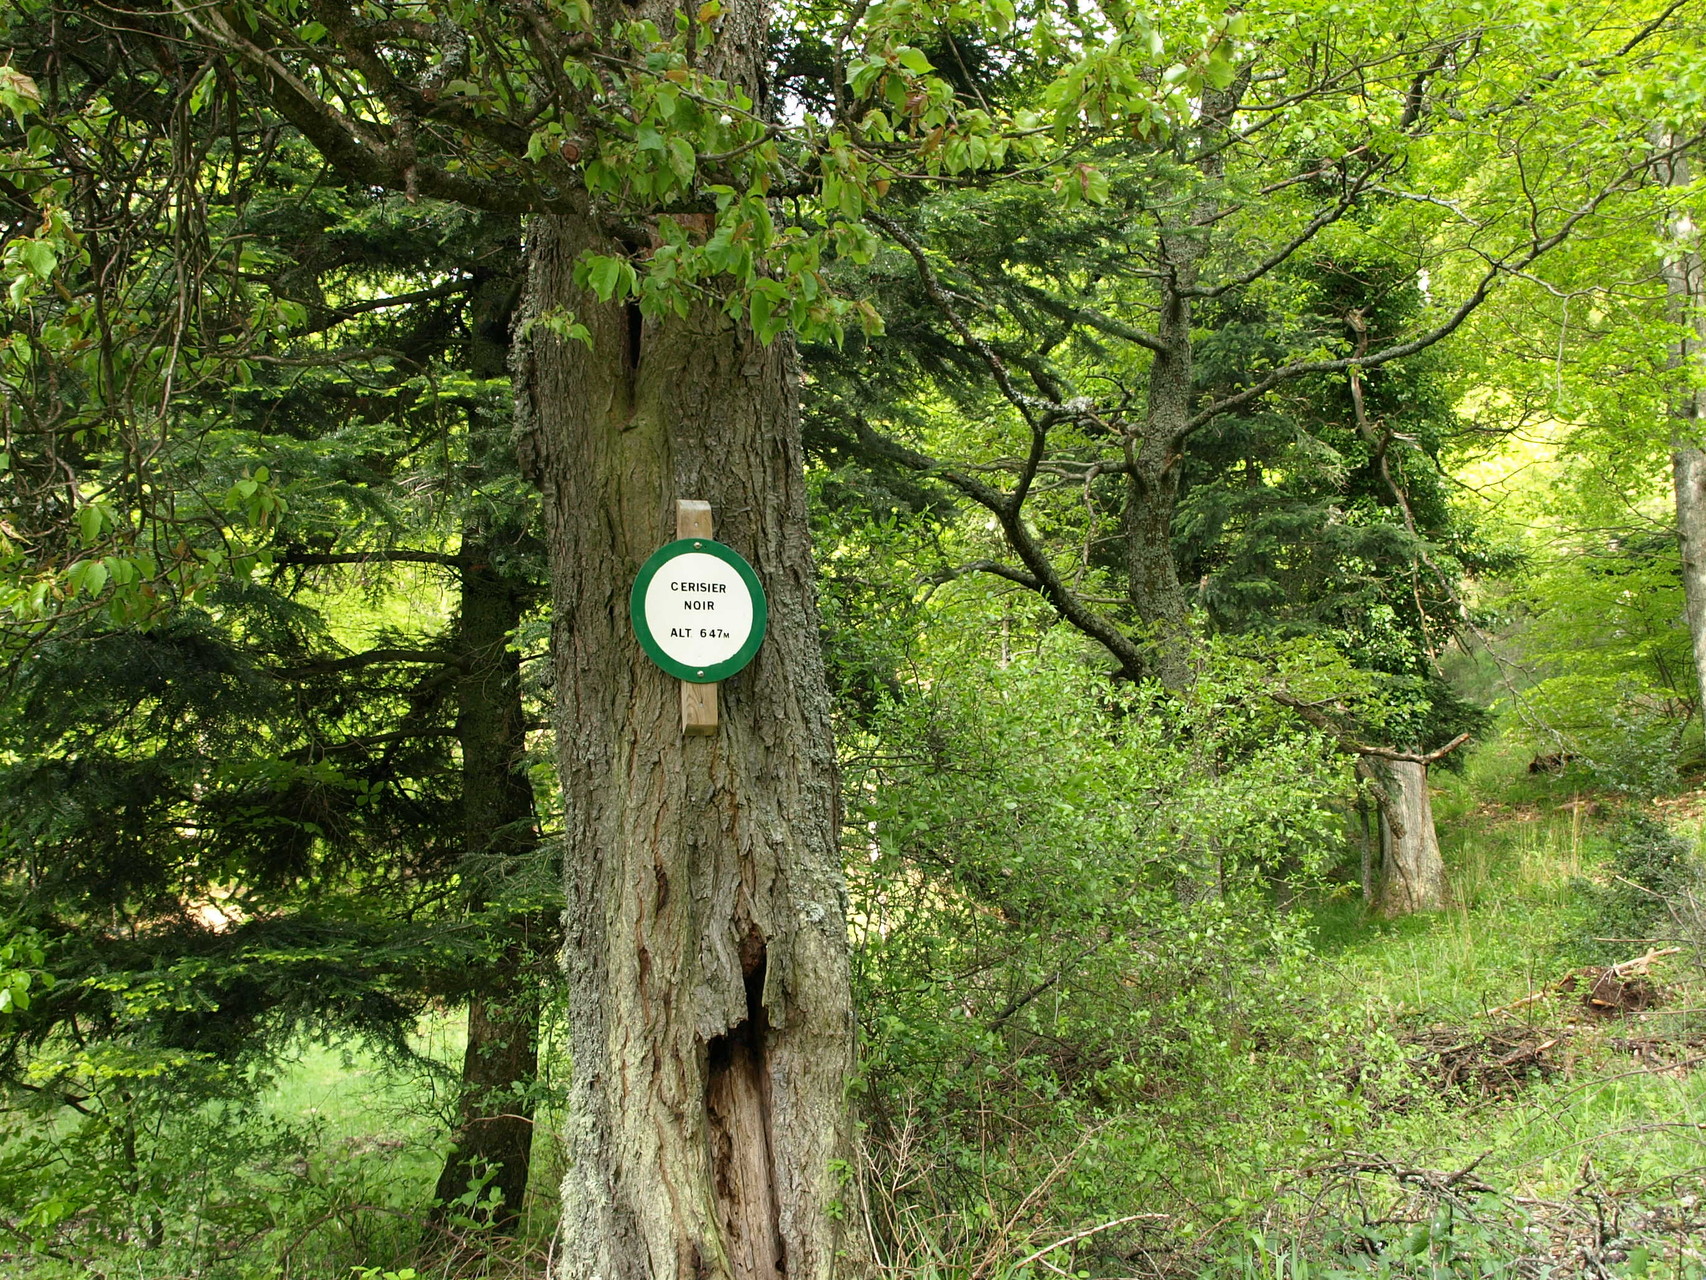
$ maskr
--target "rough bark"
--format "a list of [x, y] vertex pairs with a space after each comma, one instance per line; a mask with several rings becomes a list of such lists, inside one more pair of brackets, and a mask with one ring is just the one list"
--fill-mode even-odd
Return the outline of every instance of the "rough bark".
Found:
[[1370, 767], [1381, 790], [1379, 801], [1382, 860], [1375, 902], [1377, 913], [1390, 918], [1422, 911], [1443, 909], [1447, 904], [1447, 883], [1432, 813], [1428, 785], [1428, 765], [1414, 760], [1370, 759]]
[[[1706, 449], [1679, 431], [1671, 449], [1678, 539], [1688, 622], [1691, 636], [1697, 686], [1706, 699]], [[1686, 423], [1678, 416], [1675, 426], [1698, 432], [1700, 417]]]
[[1366, 794], [1359, 789], [1356, 802], [1356, 810], [1360, 835], [1360, 874], [1359, 879], [1363, 901], [1367, 906], [1373, 903], [1375, 895], [1375, 854], [1378, 847], [1375, 837], [1375, 823]]
[[1126, 501], [1123, 523], [1129, 604], [1150, 645], [1150, 667], [1157, 678], [1168, 688], [1183, 688], [1190, 680], [1189, 602], [1178, 575], [1173, 538], [1186, 441], [1192, 427], [1194, 370], [1193, 303], [1201, 261], [1208, 250], [1218, 196], [1214, 188], [1223, 175], [1224, 151], [1219, 141], [1238, 97], [1235, 93], [1212, 91], [1207, 94], [1195, 165], [1209, 192], [1185, 214], [1163, 225], [1157, 246], [1156, 321], [1143, 420], [1126, 440]]
[[[634, 308], [597, 302], [571, 285], [572, 261], [586, 248], [614, 252], [583, 220], [540, 218], [530, 225], [527, 316], [566, 306], [589, 331], [590, 343], [563, 342], [538, 325], [517, 354], [524, 453], [541, 484], [552, 564], [559, 753], [565, 810], [566, 942], [571, 1077], [559, 1274], [566, 1280], [814, 1279], [839, 1273], [841, 1174], [851, 1147], [847, 1093], [853, 1042], [844, 893], [837, 850], [837, 791], [808, 538], [792, 351], [784, 341], [766, 348], [720, 313], [698, 306], [685, 318], [643, 322]], [[722, 684], [722, 721], [714, 737], [683, 737], [677, 682], [649, 662], [631, 633], [626, 593], [644, 558], [673, 535], [676, 498], [711, 502], [719, 536], [751, 560], [770, 600], [769, 636], [750, 667]]]
[[[494, 571], [491, 541], [472, 532], [463, 539], [459, 647], [464, 672], [458, 684], [457, 732], [462, 754], [464, 845], [462, 875], [474, 910], [484, 907], [490, 888], [536, 847], [538, 839], [531, 784], [525, 772], [526, 722], [521, 695], [519, 660], [509, 641], [524, 611], [524, 586]], [[529, 1179], [534, 1106], [526, 1088], [536, 1074], [539, 992], [530, 957], [545, 943], [539, 921], [519, 921], [499, 961], [469, 1003], [458, 1125], [434, 1195], [444, 1205], [465, 1194], [471, 1181], [482, 1179], [502, 1194], [502, 1207], [493, 1217], [494, 1226], [512, 1222], [521, 1212]]]
[[[1142, 438], [1131, 442], [1123, 534], [1126, 548], [1127, 594], [1132, 613], [1144, 629], [1150, 670], [1168, 688], [1179, 689], [1188, 683], [1189, 606], [1178, 576], [1172, 536], [1180, 485], [1183, 433], [1178, 428], [1188, 416], [1191, 352], [1188, 334], [1168, 355], [1157, 355], [1150, 375], [1150, 409]], [[1188, 302], [1177, 298], [1177, 307], [1186, 313], [1184, 324], [1188, 331]], [[1181, 366], [1183, 387], [1178, 386]]]
[[[578, 255], [623, 251], [591, 218], [539, 217], [528, 226], [529, 270], [517, 367], [523, 452], [541, 488], [551, 564], [559, 758], [565, 814], [565, 936], [570, 1074], [559, 1271], [564, 1280], [818, 1280], [847, 1273], [843, 1177], [852, 1148], [848, 1088], [854, 1039], [836, 774], [808, 531], [793, 349], [785, 339], [766, 348], [714, 306], [694, 304], [685, 316], [646, 321], [633, 305], [603, 304], [571, 283]], [[769, 600], [769, 635], [750, 666], [721, 684], [721, 720], [714, 736], [683, 735], [678, 682], [648, 661], [631, 631], [626, 594], [645, 557], [674, 536], [676, 499], [708, 501], [719, 537], [752, 562]], [[760, 0], [724, 4], [715, 47], [700, 50], [701, 69], [742, 86], [763, 109], [769, 10]], [[527, 319], [565, 307], [588, 329], [587, 344], [563, 340]], [[610, 15], [673, 23], [671, 6], [646, 0]]]
[[1170, 227], [1163, 233], [1160, 251], [1166, 265], [1160, 273], [1157, 333], [1159, 349], [1152, 354], [1144, 418], [1135, 435], [1127, 439], [1127, 481], [1123, 531], [1125, 543], [1128, 601], [1150, 644], [1149, 657], [1153, 673], [1169, 688], [1181, 688], [1188, 682], [1189, 606], [1178, 576], [1172, 536], [1180, 486], [1184, 446], [1190, 416], [1193, 371], [1192, 304], [1186, 289], [1195, 284], [1197, 264], [1207, 241], [1188, 227]]
[[[1699, 229], [1684, 210], [1672, 213], [1664, 229], [1667, 249], [1662, 268], [1667, 287], [1670, 318], [1678, 333], [1671, 346], [1670, 365], [1680, 378], [1670, 406], [1674, 494], [1685, 597], [1698, 686], [1706, 698], [1706, 447], [1706, 311], [1706, 265], [1698, 249]], [[1690, 180], [1686, 162], [1679, 157], [1661, 166], [1660, 177], [1667, 187], [1685, 187]], [[1677, 141], [1667, 135], [1658, 139], [1668, 147]]]

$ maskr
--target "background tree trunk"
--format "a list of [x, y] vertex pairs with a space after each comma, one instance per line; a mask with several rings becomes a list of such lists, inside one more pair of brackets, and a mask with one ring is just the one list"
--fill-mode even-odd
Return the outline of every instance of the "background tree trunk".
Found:
[[1375, 834], [1375, 824], [1367, 794], [1359, 787], [1357, 792], [1356, 807], [1360, 836], [1360, 885], [1365, 905], [1373, 904], [1375, 895], [1375, 853], [1378, 846]]
[[1128, 602], [1144, 632], [1149, 663], [1155, 677], [1168, 689], [1181, 689], [1190, 682], [1189, 602], [1179, 578], [1173, 542], [1187, 427], [1191, 414], [1194, 360], [1191, 299], [1186, 290], [1194, 284], [1207, 237], [1186, 226], [1168, 226], [1160, 238], [1161, 271], [1158, 286], [1156, 335], [1160, 349], [1151, 354], [1144, 419], [1126, 445], [1127, 479], [1123, 532], [1125, 540]]
[[[531, 784], [525, 771], [526, 721], [521, 695], [519, 657], [509, 645], [525, 606], [526, 585], [501, 576], [492, 566], [494, 541], [470, 530], [464, 537], [459, 642], [464, 672], [459, 682], [457, 731], [463, 759], [464, 851], [460, 870], [474, 911], [484, 908], [491, 888], [537, 846], [538, 837]], [[470, 1181], [484, 1176], [502, 1195], [502, 1209], [492, 1217], [494, 1225], [507, 1225], [520, 1215], [528, 1183], [533, 1132], [533, 1103], [528, 1089], [537, 1071], [538, 981], [531, 962], [535, 951], [546, 946], [544, 922], [523, 920], [481, 989], [470, 998], [458, 1125], [434, 1195], [443, 1205], [466, 1193]]]
[[1194, 140], [1195, 153], [1188, 161], [1207, 184], [1185, 217], [1172, 218], [1162, 226], [1156, 253], [1156, 316], [1144, 416], [1126, 445], [1127, 482], [1123, 532], [1126, 546], [1128, 600], [1138, 622], [1145, 628], [1152, 671], [1165, 687], [1178, 690], [1191, 682], [1190, 600], [1179, 578], [1173, 535], [1194, 395], [1193, 299], [1202, 260], [1209, 250], [1225, 159], [1224, 135], [1240, 92], [1210, 89], [1203, 96], [1203, 122]]
[[1435, 829], [1428, 787], [1428, 766], [1416, 761], [1371, 759], [1371, 765], [1383, 793], [1380, 809], [1382, 863], [1375, 907], [1382, 916], [1395, 917], [1419, 911], [1443, 909], [1447, 903], [1447, 880]]
[[[1190, 681], [1190, 651], [1189, 604], [1178, 575], [1172, 537], [1177, 506], [1182, 460], [1182, 433], [1155, 422], [1155, 400], [1170, 397], [1172, 379], [1161, 369], [1182, 360], [1189, 374], [1188, 338], [1183, 351], [1172, 360], [1157, 355], [1150, 376], [1151, 417], [1142, 439], [1132, 442], [1124, 521], [1127, 563], [1127, 597], [1134, 615], [1143, 628], [1147, 659], [1154, 675], [1167, 689], [1183, 689]], [[1180, 396], [1177, 415], [1169, 409], [1163, 421], [1183, 420], [1187, 400]]]
[[[644, 323], [635, 307], [600, 303], [571, 285], [572, 262], [583, 249], [616, 252], [581, 220], [538, 218], [530, 227], [527, 317], [564, 307], [590, 330], [587, 347], [533, 327], [518, 360], [524, 456], [541, 483], [552, 566], [560, 759], [565, 807], [566, 953], [572, 1071], [560, 1275], [569, 1280], [695, 1280], [702, 1277], [822, 1278], [836, 1273], [844, 1221], [837, 1211], [851, 1138], [847, 1095], [853, 1040], [844, 893], [837, 846], [838, 802], [808, 536], [791, 346], [763, 347], [723, 315], [698, 306], [686, 318]], [[687, 738], [681, 732], [678, 682], [648, 661], [630, 630], [627, 591], [646, 556], [673, 537], [676, 498], [708, 500], [722, 539], [752, 561], [770, 599], [770, 634], [750, 667], [721, 685], [722, 721], [716, 736]]]
[[[1669, 319], [1679, 330], [1671, 348], [1670, 366], [1680, 374], [1681, 383], [1671, 402], [1671, 435], [1674, 491], [1685, 598], [1700, 696], [1706, 700], [1706, 447], [1702, 434], [1706, 427], [1706, 266], [1697, 247], [1700, 230], [1684, 210], [1671, 212], [1664, 228], [1667, 249], [1662, 268], [1669, 300]], [[1687, 187], [1690, 177], [1686, 162], [1679, 158], [1660, 166], [1660, 178], [1668, 188]], [[1667, 133], [1659, 135], [1658, 143], [1669, 148], [1677, 140]]]

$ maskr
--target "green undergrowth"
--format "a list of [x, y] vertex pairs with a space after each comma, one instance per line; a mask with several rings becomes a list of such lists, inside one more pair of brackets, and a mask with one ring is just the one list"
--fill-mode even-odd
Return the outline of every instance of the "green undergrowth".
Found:
[[[901, 1185], [888, 1199], [910, 1205], [893, 1258], [895, 1274], [938, 1280], [1208, 1276], [1276, 1280], [1357, 1276], [1696, 1277], [1706, 1256], [1706, 1026], [1697, 937], [1675, 942], [1699, 875], [1701, 842], [1689, 824], [1657, 825], [1652, 809], [1541, 771], [1496, 746], [1459, 775], [1436, 777], [1435, 809], [1455, 896], [1450, 910], [1391, 922], [1372, 918], [1340, 879], [1299, 899], [1297, 947], [1241, 954], [1206, 936], [1192, 940], [1226, 969], [1256, 965], [1261, 979], [1245, 987], [1229, 974], [1197, 988], [1130, 981], [1169, 1033], [1171, 1071], [1120, 1097], [1072, 1088], [1063, 1074], [1052, 1097], [1037, 1078], [991, 1077], [970, 1100], [978, 1151], [950, 1165], [939, 1142], [889, 1125], [872, 1171]], [[1584, 1003], [1601, 968], [1671, 944], [1681, 948], [1647, 966], [1656, 1004], [1626, 1012], [1596, 1013]]]
[[438, 1015], [422, 1022], [407, 1062], [351, 1041], [329, 1043], [303, 1038], [287, 1042], [249, 1089], [186, 1111], [136, 1089], [133, 1130], [119, 1134], [111, 1117], [57, 1116], [44, 1122], [14, 1108], [0, 1129], [0, 1275], [57, 1280], [74, 1277], [223, 1280], [351, 1280], [411, 1273], [421, 1279], [538, 1275], [553, 1224], [561, 1163], [551, 1139], [556, 1117], [541, 1115], [529, 1200], [522, 1222], [512, 1234], [486, 1229], [480, 1187], [435, 1212], [431, 1197], [444, 1156], [448, 1074], [432, 1065], [460, 1062], [459, 1020]]
[[[1589, 792], [1570, 776], [1538, 776], [1496, 755], [1471, 764], [1466, 777], [1439, 779], [1434, 803], [1456, 902], [1448, 911], [1396, 921], [1372, 920], [1353, 902], [1323, 901], [1313, 911], [1316, 999], [1342, 1025], [1342, 1057], [1366, 1050], [1352, 1074], [1363, 1103], [1352, 1131], [1301, 1143], [1267, 1169], [1261, 1209], [1222, 1225], [1207, 1271], [1294, 1280], [1310, 1276], [1699, 1276], [1706, 1261], [1706, 1075], [1706, 987], [1688, 914], [1701, 863], [1699, 832], [1685, 822], [1664, 827], [1625, 797]], [[1604, 967], [1671, 945], [1678, 950], [1647, 965], [1654, 1006], [1597, 1013], [1587, 1002]]]
[[[1219, 868], [1220, 895], [1192, 893], [1194, 869], [1171, 853], [1182, 830], [1231, 848], [1260, 788], [1314, 786], [1296, 764], [1324, 758], [1302, 740], [1263, 772], [1222, 774], [1213, 791], [1169, 811], [1175, 792], [1134, 793], [1168, 758], [1121, 723], [1079, 745], [1131, 770], [1124, 793], [1061, 792], [1040, 742], [1052, 727], [1009, 708], [999, 737], [948, 707], [925, 726], [930, 787], [866, 794], [880, 843], [857, 850], [869, 870], [854, 879], [865, 1012], [864, 1138], [848, 1205], [895, 1280], [1301, 1280], [1367, 1277], [1699, 1278], [1706, 1260], [1706, 990], [1691, 929], [1702, 847], [1681, 803], [1638, 806], [1493, 749], [1437, 780], [1434, 805], [1456, 900], [1450, 910], [1391, 922], [1370, 918], [1353, 888], [1355, 845], [1324, 825], [1281, 833], [1302, 852], [1293, 863]], [[514, 1239], [479, 1232], [473, 1200], [433, 1219], [429, 1203], [445, 1130], [443, 1076], [352, 1045], [295, 1041], [248, 1100], [209, 1101], [190, 1112], [153, 1111], [132, 1171], [74, 1116], [44, 1130], [14, 1110], [0, 1139], [4, 1276], [336, 1280], [543, 1275], [561, 1170], [554, 1114], [541, 1114], [529, 1214]], [[1100, 880], [1048, 881], [1062, 851], [1120, 839], [1110, 802], [1137, 794], [1147, 847], [1126, 851], [1145, 896], [1111, 903]], [[1648, 963], [1640, 1008], [1597, 1014], [1585, 1004], [1605, 966], [1673, 945]], [[430, 1020], [413, 1046], [421, 1060], [454, 1065], [461, 1051], [456, 1018]], [[1272, 889], [1307, 854], [1319, 874]], [[923, 912], [949, 913], [955, 930], [925, 930]], [[956, 736], [976, 730], [978, 755], [959, 755]], [[986, 843], [953, 845], [974, 818]]]

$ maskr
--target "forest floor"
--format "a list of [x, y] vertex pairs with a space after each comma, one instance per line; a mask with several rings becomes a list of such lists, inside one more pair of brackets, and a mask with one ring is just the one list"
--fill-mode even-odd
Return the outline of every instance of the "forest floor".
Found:
[[[1694, 895], [1671, 904], [1674, 936], [1608, 934], [1607, 889], [1641, 900], [1648, 890], [1617, 873], [1608, 848], [1619, 798], [1582, 792], [1566, 777], [1528, 777], [1495, 758], [1462, 778], [1441, 778], [1433, 801], [1456, 900], [1449, 911], [1392, 922], [1370, 919], [1355, 899], [1323, 903], [1315, 910], [1320, 999], [1357, 1012], [1371, 1043], [1368, 1059], [1381, 1063], [1353, 1128], [1276, 1180], [1260, 1219], [1256, 1255], [1268, 1276], [1309, 1273], [1699, 1276], [1706, 1268], [1706, 985]], [[1698, 872], [1706, 788], [1661, 798], [1650, 806], [1690, 842]]]
[[[1048, 1194], [1022, 1199], [1009, 1224], [960, 1234], [958, 1250], [891, 1255], [889, 1274], [921, 1280], [1007, 1280], [1220, 1277], [1253, 1280], [1367, 1277], [1700, 1277], [1706, 1274], [1706, 981], [1698, 938], [1613, 933], [1602, 901], [1618, 881], [1612, 847], [1617, 801], [1495, 759], [1439, 780], [1434, 803], [1457, 902], [1449, 911], [1391, 922], [1369, 918], [1353, 885], [1311, 899], [1302, 976], [1281, 991], [1297, 1038], [1231, 1049], [1249, 1070], [1235, 1079], [1168, 1082], [1142, 1114], [1114, 1117], [1157, 1175], [1124, 1181], [1132, 1160], [1077, 1172], [1102, 1184], [1057, 1215]], [[517, 1239], [493, 1242], [457, 1213], [435, 1225], [423, 1210], [438, 1170], [446, 1088], [461, 1051], [457, 1020], [447, 1015], [423, 1025], [410, 1068], [350, 1047], [303, 1044], [275, 1068], [257, 1105], [228, 1120], [227, 1151], [165, 1141], [157, 1154], [167, 1179], [226, 1178], [207, 1238], [158, 1253], [121, 1238], [61, 1255], [0, 1245], [0, 1276], [275, 1277], [322, 1280], [545, 1275], [562, 1161], [550, 1107], [541, 1112], [530, 1203]], [[1656, 806], [1701, 855], [1706, 788], [1666, 797]], [[1058, 1191], [1071, 1153], [1034, 1175]], [[24, 1150], [0, 1134], [0, 1163]]]

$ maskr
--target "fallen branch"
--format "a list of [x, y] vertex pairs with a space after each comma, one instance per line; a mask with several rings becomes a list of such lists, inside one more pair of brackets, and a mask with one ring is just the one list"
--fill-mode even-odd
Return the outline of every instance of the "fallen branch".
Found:
[[1497, 1190], [1489, 1184], [1472, 1176], [1474, 1171], [1492, 1153], [1488, 1150], [1465, 1166], [1453, 1172], [1400, 1165], [1385, 1157], [1346, 1151], [1344, 1159], [1331, 1165], [1318, 1167], [1310, 1172], [1379, 1174], [1392, 1177], [1401, 1184], [1409, 1185], [1438, 1194], [1447, 1194], [1458, 1189], [1490, 1194]]
[[[1663, 948], [1651, 947], [1642, 955], [1601, 969], [1593, 967], [1572, 970], [1544, 988], [1514, 1002], [1487, 1011], [1485, 1017], [1504, 1016], [1537, 1003], [1551, 996], [1572, 992], [1584, 977], [1595, 985], [1608, 977], [1619, 982], [1627, 978], [1645, 976], [1653, 964], [1659, 960], [1683, 952], [1684, 948], [1679, 945]], [[1605, 1001], [1593, 999], [1591, 989], [1588, 1003], [1604, 1005]]]

